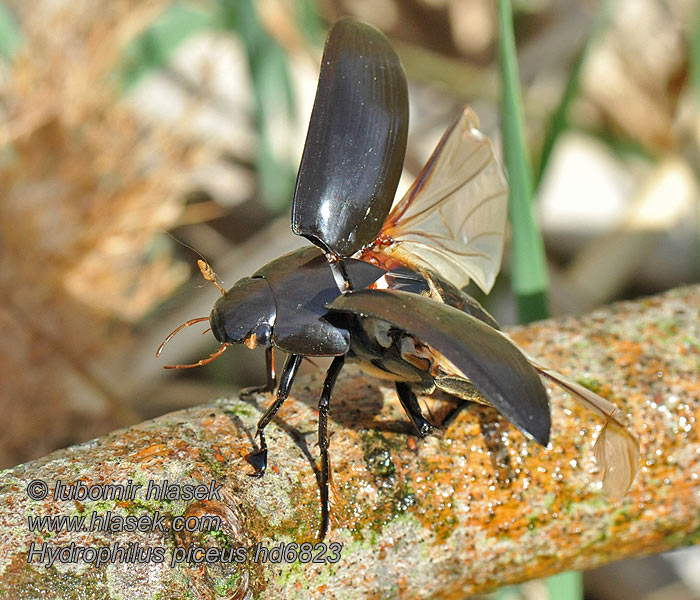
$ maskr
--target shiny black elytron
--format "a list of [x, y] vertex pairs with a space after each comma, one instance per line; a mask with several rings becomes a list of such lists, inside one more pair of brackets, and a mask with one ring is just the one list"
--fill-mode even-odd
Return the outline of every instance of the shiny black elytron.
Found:
[[[499, 328], [498, 324], [477, 302], [460, 289], [472, 279], [488, 294], [500, 267], [507, 212], [507, 185], [490, 143], [479, 131], [476, 116], [467, 108], [449, 128], [408, 193], [391, 209], [404, 160], [408, 122], [407, 87], [402, 65], [387, 39], [375, 28], [352, 19], [342, 19], [332, 29], [326, 42], [315, 101], [293, 199], [292, 230], [314, 243], [272, 261], [222, 294], [208, 318], [213, 334], [221, 344], [219, 350], [200, 362], [173, 368], [187, 368], [208, 363], [234, 343], [266, 347], [268, 392], [277, 388], [276, 398], [257, 424], [260, 449], [247, 457], [258, 478], [264, 474], [267, 462], [266, 427], [287, 398], [303, 357], [333, 356], [320, 396], [318, 434], [321, 459], [321, 538], [329, 527], [328, 479], [329, 473], [327, 421], [331, 392], [345, 361], [355, 361], [374, 375], [393, 381], [402, 407], [422, 437], [434, 428], [422, 413], [416, 396], [439, 389], [458, 398], [473, 399], [475, 387], [483, 400], [536, 442], [547, 446], [551, 429], [548, 397], [538, 374], [551, 378], [606, 418], [606, 425], [597, 441], [596, 455], [606, 472], [604, 485], [615, 494], [625, 493], [635, 475], [637, 441], [622, 428], [618, 410], [606, 400], [527, 357]], [[273, 360], [273, 346], [288, 354], [278, 385]], [[213, 273], [202, 266], [206, 278], [215, 281]], [[174, 332], [203, 318], [186, 323]]]

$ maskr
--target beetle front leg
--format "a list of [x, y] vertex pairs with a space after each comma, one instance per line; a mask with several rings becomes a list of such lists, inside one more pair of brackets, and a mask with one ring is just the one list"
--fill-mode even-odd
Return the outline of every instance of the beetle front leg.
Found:
[[273, 346], [271, 345], [266, 348], [266, 374], [267, 380], [265, 386], [259, 389], [262, 392], [273, 392], [277, 385], [277, 381], [274, 357]]
[[274, 391], [277, 386], [277, 381], [274, 357], [273, 348], [271, 345], [265, 348], [266, 368], [266, 384], [262, 386], [258, 386], [246, 388], [240, 391], [239, 395], [243, 398], [247, 398], [258, 393], [270, 393]]
[[302, 360], [302, 355], [292, 354], [288, 356], [283, 369], [276, 399], [261, 418], [257, 425], [256, 435], [260, 440], [260, 450], [246, 456], [246, 459], [256, 470], [248, 475], [255, 477], [262, 477], [265, 473], [267, 462], [267, 446], [264, 434], [264, 429], [269, 423], [279, 410], [286, 399], [287, 399], [297, 372]]
[[402, 406], [407, 415], [411, 420], [420, 436], [425, 437], [431, 433], [436, 427], [426, 420], [423, 415], [415, 394], [409, 384], [397, 381], [395, 385], [398, 396]]
[[345, 355], [334, 358], [327, 372], [319, 404], [318, 444], [320, 449], [321, 459], [320, 484], [321, 508], [321, 523], [319, 533], [319, 540], [323, 539], [327, 533], [329, 526], [329, 516], [330, 512], [329, 501], [329, 476], [330, 470], [328, 449], [329, 443], [327, 428], [327, 420], [331, 393], [345, 360]]

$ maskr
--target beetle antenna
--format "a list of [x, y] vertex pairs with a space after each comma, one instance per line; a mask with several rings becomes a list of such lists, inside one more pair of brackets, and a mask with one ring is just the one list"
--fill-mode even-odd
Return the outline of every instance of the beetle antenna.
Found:
[[225, 351], [231, 344], [228, 342], [224, 342], [217, 351], [213, 353], [206, 359], [202, 359], [195, 363], [183, 365], [167, 365], [163, 367], [166, 369], [184, 369], [193, 368], [205, 365], [210, 363], [222, 355]]
[[202, 317], [198, 318], [192, 319], [184, 323], [178, 327], [168, 335], [158, 348], [156, 352], [156, 357], [159, 357], [163, 350], [165, 346], [170, 340], [175, 335], [180, 331], [185, 328], [195, 324], [199, 322], [205, 321], [209, 321], [209, 317]]
[[226, 290], [217, 282], [215, 273], [209, 264], [205, 260], [199, 259], [197, 262], [199, 268], [204, 278], [215, 285], [222, 295], [226, 295]]

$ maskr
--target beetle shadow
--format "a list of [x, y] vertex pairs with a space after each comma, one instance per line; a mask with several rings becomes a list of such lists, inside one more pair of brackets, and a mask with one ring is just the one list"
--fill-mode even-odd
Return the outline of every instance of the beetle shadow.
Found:
[[[315, 429], [305, 432], [291, 425], [278, 413], [272, 420], [276, 426], [286, 433], [305, 458], [309, 463], [319, 484], [321, 475], [319, 468], [306, 441], [306, 437], [316, 433]], [[263, 416], [273, 396], [262, 392], [251, 394], [239, 394], [240, 400], [250, 406], [259, 414], [259, 418]], [[250, 447], [250, 454], [257, 452], [261, 449], [255, 435], [256, 426], [251, 427], [247, 425], [235, 414], [229, 414], [237, 428], [245, 433]], [[274, 446], [269, 446], [269, 451], [274, 452]], [[252, 465], [250, 475], [254, 473]], [[283, 404], [281, 412], [285, 409]]]
[[[449, 428], [463, 412], [469, 413], [468, 418], [478, 420], [479, 430], [492, 466], [494, 480], [501, 489], [509, 488], [516, 476], [508, 446], [507, 438], [512, 426], [492, 407], [477, 401], [482, 397], [474, 387], [472, 396], [475, 400], [463, 399], [436, 389], [430, 396], [419, 398], [424, 415], [435, 428], [428, 436], [443, 437]], [[391, 394], [396, 405], [391, 412], [400, 411], [401, 417], [392, 419], [384, 417], [384, 399], [386, 395], [376, 379], [368, 379], [366, 387], [357, 390], [356, 379], [351, 375], [351, 379], [345, 379], [346, 386], [340, 380], [336, 389], [339, 400], [335, 403], [336, 413], [332, 400], [329, 414], [335, 422], [345, 427], [356, 429], [364, 428], [382, 432], [403, 435], [408, 438], [421, 439], [415, 427], [404, 413], [396, 396]], [[353, 397], [356, 393], [364, 397], [361, 403], [353, 403]]]
[[[360, 375], [351, 370], [344, 380], [340, 377], [333, 394], [329, 414], [333, 422], [350, 429], [366, 429], [420, 438], [418, 431], [402, 408], [394, 387], [394, 383]], [[419, 402], [424, 416], [435, 428], [430, 435], [442, 436], [459, 412], [470, 403], [437, 390], [428, 396], [419, 396]]]
[[[416, 431], [408, 420], [392, 420], [378, 419], [384, 408], [384, 394], [376, 380], [368, 377], [366, 381], [351, 368], [349, 373], [341, 373], [332, 394], [329, 415], [329, 436], [333, 436], [333, 423], [352, 429], [370, 429], [404, 435], [416, 435]], [[320, 486], [321, 473], [317, 459], [312, 452], [312, 447], [317, 445], [318, 428], [314, 427], [306, 431], [292, 425], [284, 418], [285, 404], [272, 419], [276, 426], [286, 433], [308, 462]], [[296, 382], [290, 396], [317, 411], [326, 370], [321, 368], [305, 376], [303, 380]], [[260, 419], [274, 399], [275, 395], [259, 392], [250, 394], [239, 394], [239, 399], [253, 408]], [[250, 454], [261, 450], [255, 434], [256, 427], [246, 425], [236, 414], [228, 414], [238, 430], [244, 432], [250, 446]], [[270, 454], [274, 453], [274, 446], [268, 443]], [[311, 435], [311, 443], [306, 441]]]
[[[363, 375], [359, 369], [350, 368], [340, 375], [332, 393], [329, 412], [329, 436], [333, 436], [333, 424], [352, 430], [365, 429], [404, 436], [420, 441], [417, 430], [403, 411], [393, 391], [393, 384]], [[420, 399], [424, 415], [436, 427], [429, 435], [441, 437], [463, 411], [472, 412], [472, 418], [478, 419], [482, 437], [492, 464], [494, 477], [500, 488], [508, 487], [515, 476], [507, 446], [503, 441], [510, 425], [492, 407], [456, 397], [441, 391], [437, 390], [426, 400]], [[287, 434], [309, 463], [319, 485], [322, 478], [317, 459], [312, 452], [312, 447], [317, 445], [317, 427], [304, 431], [292, 425], [284, 419], [284, 406], [273, 419], [274, 423]], [[292, 396], [316, 411], [326, 372], [320, 369], [305, 377], [304, 384], [295, 386]], [[241, 395], [241, 400], [248, 404], [262, 417], [274, 396], [266, 394], [253, 394], [249, 396]], [[259, 450], [254, 427], [249, 427], [236, 418], [236, 426], [246, 434], [252, 453]], [[386, 417], [386, 387], [390, 388], [396, 404], [391, 411], [402, 416]], [[274, 453], [274, 446], [270, 446], [270, 451]], [[306, 442], [311, 435], [311, 443]]]

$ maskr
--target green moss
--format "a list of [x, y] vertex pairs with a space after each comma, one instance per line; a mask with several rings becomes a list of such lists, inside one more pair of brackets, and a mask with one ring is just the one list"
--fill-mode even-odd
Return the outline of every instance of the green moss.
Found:
[[397, 584], [393, 584], [390, 589], [384, 591], [382, 595], [380, 597], [382, 600], [387, 599], [395, 598], [399, 596], [399, 591], [400, 591]]
[[586, 502], [586, 505], [592, 509], [602, 509], [606, 508], [609, 502], [608, 500], [601, 496], [599, 497], [592, 498]]
[[678, 329], [676, 321], [673, 319], [662, 319], [655, 324], [658, 330], [667, 336], [672, 336], [676, 334]]
[[553, 504], [557, 496], [553, 493], [548, 493], [543, 496], [543, 502], [545, 511], [546, 510], [550, 508]]
[[[281, 588], [290, 590], [297, 589], [297, 585], [299, 585], [300, 589], [307, 590], [309, 585], [307, 574], [304, 569], [300, 568], [300, 563], [296, 562], [294, 563], [287, 563], [278, 576], [276, 583]], [[316, 576], [313, 580], [316, 581]]]
[[127, 514], [135, 515], [139, 516], [145, 513], [153, 514], [157, 511], [173, 516], [184, 513], [184, 503], [180, 503], [181, 507], [180, 510], [174, 501], [166, 500], [159, 501], [155, 500], [144, 500], [136, 499], [124, 508]]
[[404, 479], [402, 473], [398, 471], [392, 457], [403, 449], [404, 437], [396, 434], [384, 434], [375, 430], [365, 430], [360, 435], [361, 445], [365, 464], [374, 481], [379, 498], [374, 506], [364, 506], [361, 511], [363, 516], [355, 519], [352, 534], [355, 539], [362, 539], [369, 535], [371, 543], [376, 543], [374, 534], [370, 534], [369, 531], [380, 532], [384, 526], [403, 515], [411, 513], [411, 508], [419, 505], [420, 501], [412, 488]]
[[681, 340], [683, 344], [696, 351], [700, 351], [700, 341], [696, 339], [692, 338], [688, 336], [684, 336]]
[[238, 586], [240, 578], [240, 573], [237, 572], [227, 577], [217, 577], [213, 583], [213, 588], [217, 596], [224, 596], [230, 592], [235, 591]]
[[[665, 539], [670, 542], [673, 547], [690, 546], [700, 543], [700, 525], [695, 530], [688, 532], [674, 532], [668, 535]], [[700, 521], [700, 512], [697, 517]]]
[[142, 485], [141, 489], [139, 491], [139, 495], [143, 491], [147, 489], [150, 478], [140, 471], [134, 470], [129, 475], [135, 485]]
[[282, 541], [286, 537], [299, 543], [307, 541], [316, 535], [320, 517], [320, 506], [315, 493], [310, 496], [302, 484], [302, 476], [298, 472], [296, 478], [288, 482], [290, 486], [284, 492], [288, 499], [290, 506], [296, 507], [296, 511], [286, 518], [280, 519], [281, 515], [275, 515], [271, 517], [264, 516], [256, 510], [256, 514], [264, 525], [262, 530], [269, 529], [274, 538]]
[[223, 413], [229, 415], [235, 415], [241, 417], [247, 418], [251, 418], [255, 416], [255, 412], [252, 406], [248, 404], [241, 402], [236, 402], [232, 403], [227, 403], [221, 406]]
[[576, 504], [574, 501], [569, 498], [567, 499], [566, 499], [562, 506], [562, 512], [565, 514], [571, 514], [575, 512], [575, 508]]
[[53, 566], [47, 569], [42, 565], [35, 569], [33, 565], [25, 563], [20, 569], [7, 571], [3, 579], [3, 593], [6, 594], [7, 590], [11, 590], [11, 595], [0, 595], [15, 600], [28, 600], [40, 597], [60, 598], [62, 600], [107, 600], [111, 599], [103, 569], [88, 569], [79, 574], [70, 572], [60, 572]]
[[223, 463], [218, 460], [213, 452], [206, 451], [200, 448], [199, 451], [199, 460], [209, 468], [214, 478], [218, 478], [221, 479], [225, 477], [226, 473]]
[[83, 504], [83, 510], [74, 512], [79, 515], [95, 513], [99, 514], [118, 509], [118, 507], [115, 501], [89, 501]]
[[236, 543], [232, 543], [227, 533], [220, 529], [207, 532], [204, 532], [203, 536], [206, 540], [206, 537], [211, 537], [219, 548], [226, 549], [233, 548]]
[[392, 457], [392, 445], [386, 437], [377, 431], [366, 430], [362, 432], [360, 438], [362, 443], [363, 457], [368, 470], [372, 473], [376, 483], [381, 487], [385, 487], [385, 484], [394, 477], [396, 470]]

